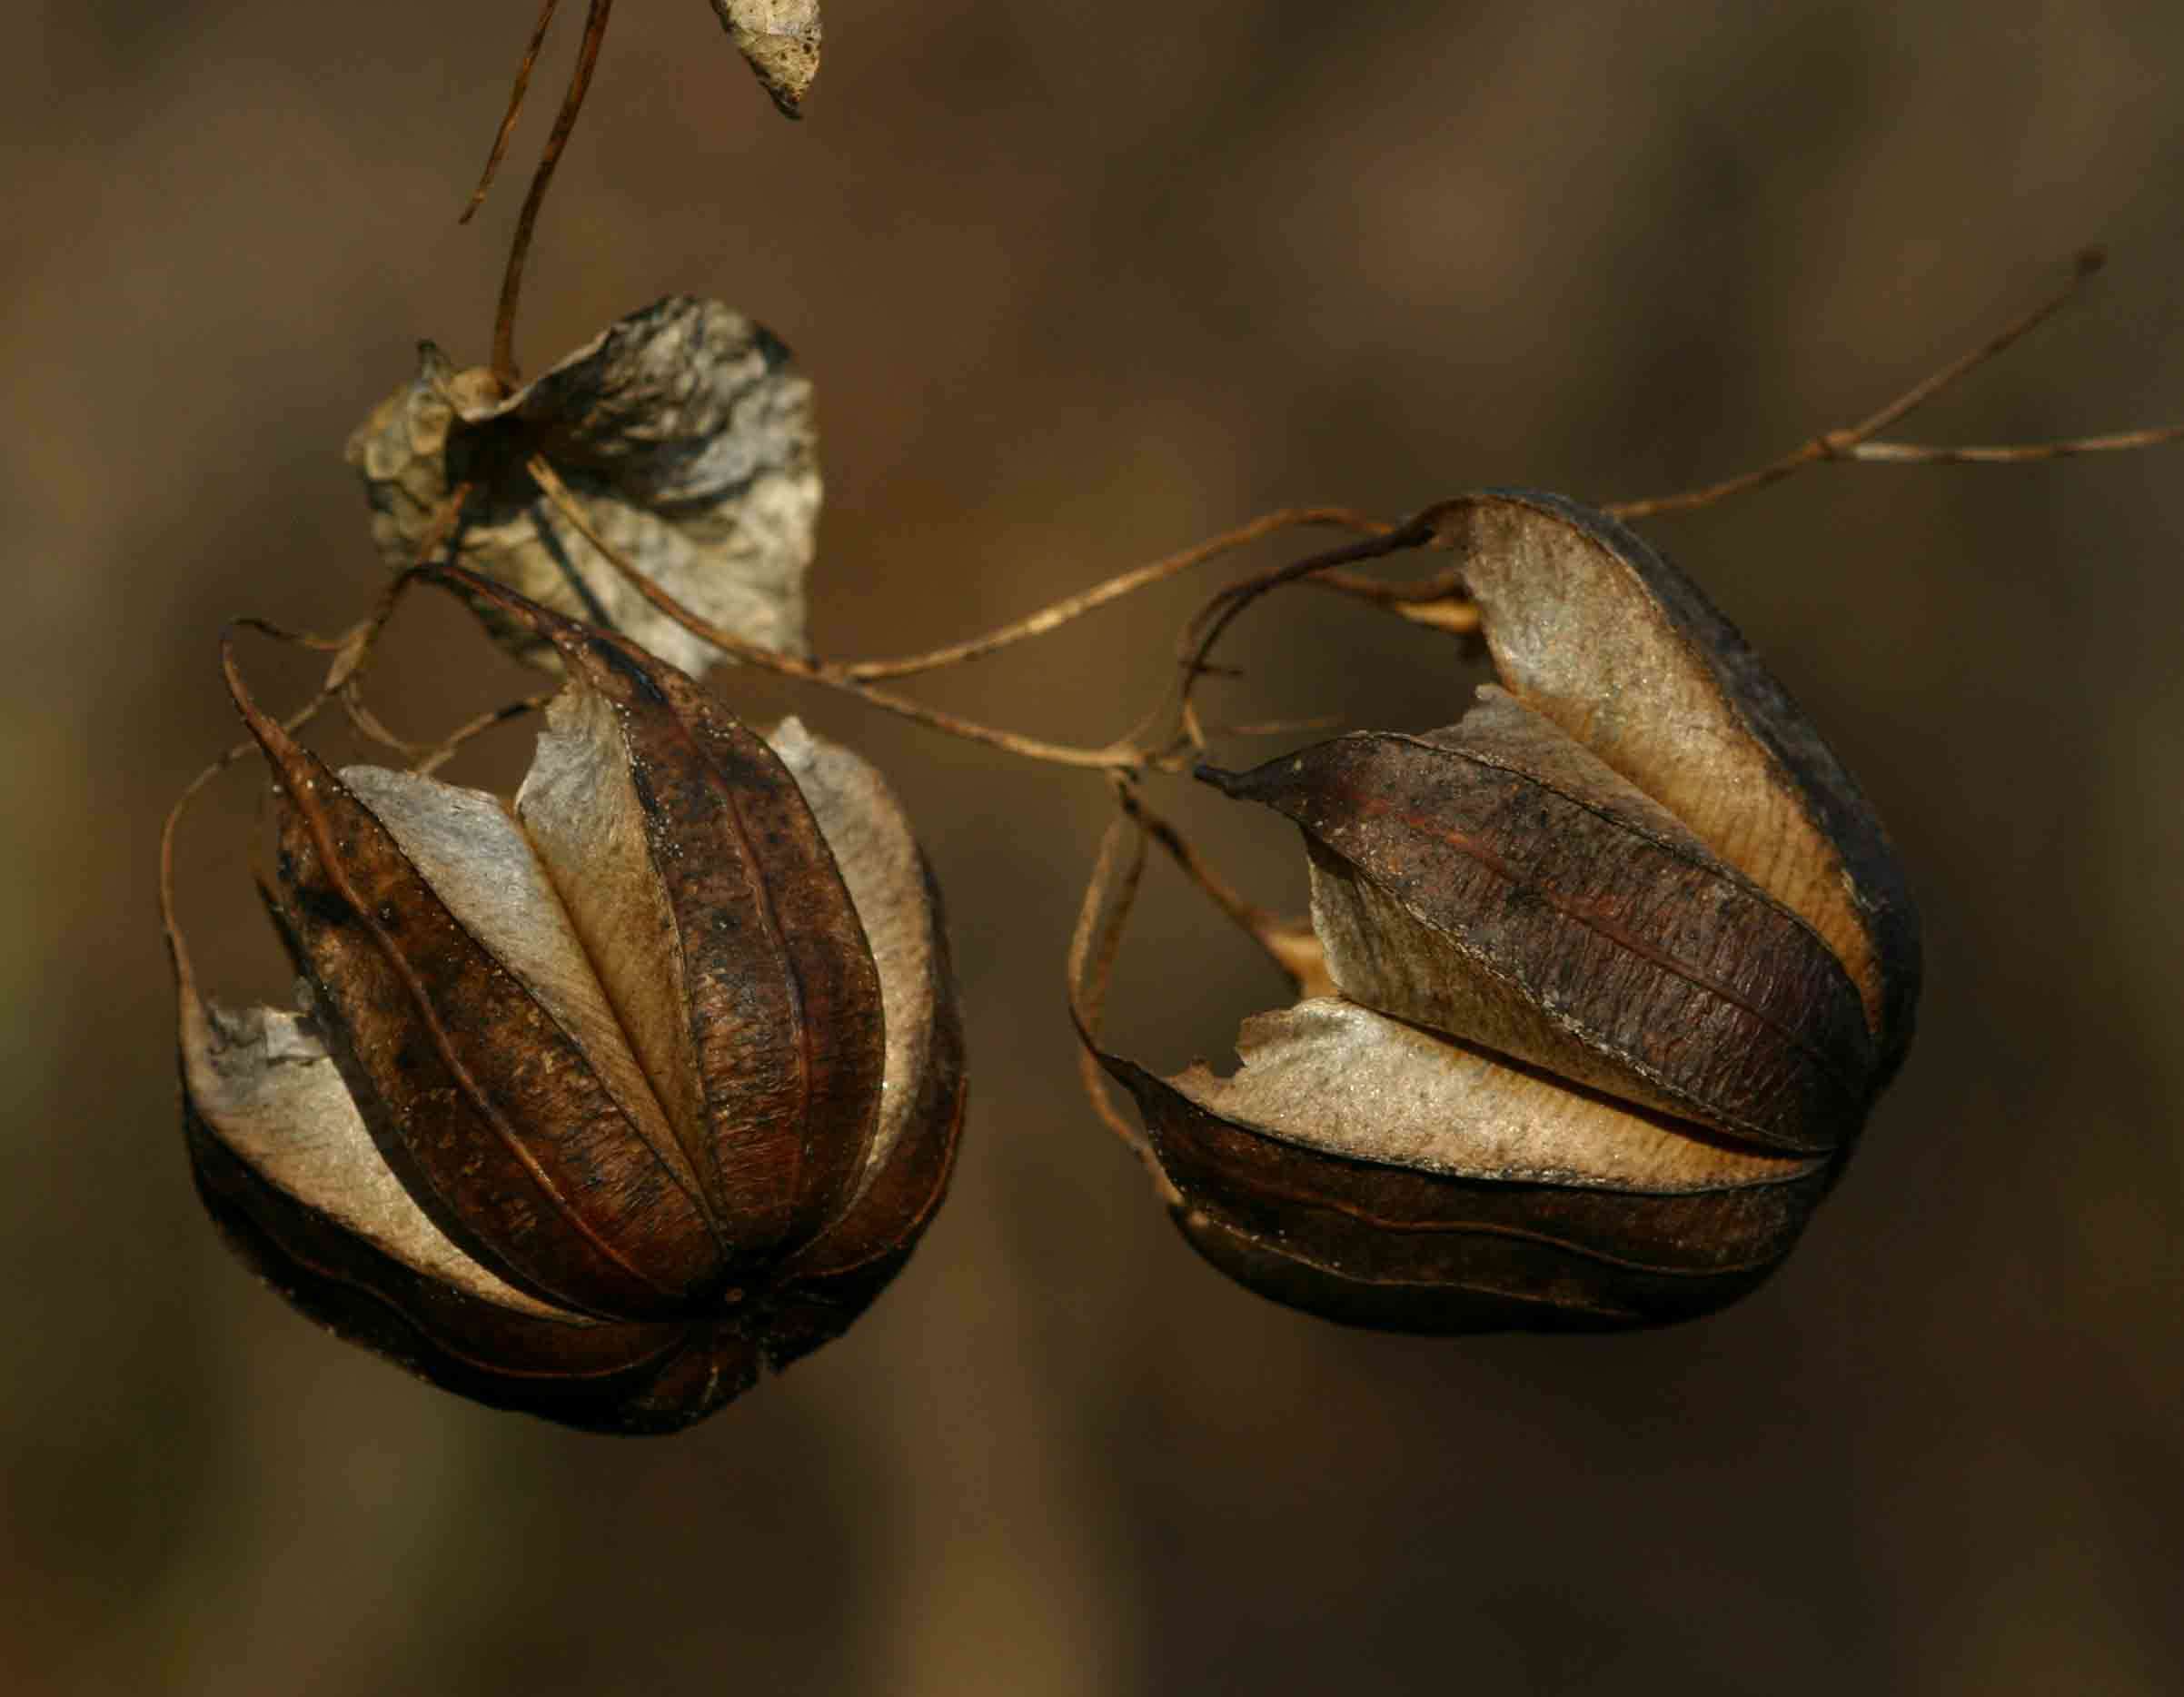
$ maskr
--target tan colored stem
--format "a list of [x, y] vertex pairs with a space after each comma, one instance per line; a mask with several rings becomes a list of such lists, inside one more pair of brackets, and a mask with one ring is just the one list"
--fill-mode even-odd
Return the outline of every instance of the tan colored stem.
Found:
[[1291, 983], [1297, 997], [1335, 994], [1323, 948], [1308, 925], [1296, 923], [1246, 898], [1221, 877], [1174, 825], [1147, 807], [1133, 787], [1123, 786], [1118, 793], [1122, 808], [1175, 862], [1187, 878], [1253, 940]]
[[841, 691], [917, 723], [1029, 759], [1087, 769], [1138, 769], [1148, 763], [1147, 752], [1126, 739], [1097, 748], [1060, 744], [978, 723], [876, 688], [827, 663], [807, 660], [750, 641], [690, 611], [602, 538], [571, 492], [543, 459], [535, 455], [527, 464], [531, 476], [567, 521], [654, 607], [680, 626], [738, 661], [772, 673]]
[[[969, 661], [1023, 640], [1044, 634], [1098, 608], [1286, 529], [1325, 525], [1375, 536], [1392, 527], [1346, 507], [1286, 507], [1267, 512], [1195, 546], [1122, 573], [1087, 590], [1065, 598], [1028, 616], [974, 638], [911, 656], [839, 664], [835, 669], [840, 676], [861, 680], [904, 676]], [[1387, 587], [1365, 581], [1345, 587], [1350, 592], [1373, 597]]]
[[1884, 457], [1861, 454], [1861, 446], [2025, 336], [2060, 310], [2106, 262], [2097, 249], [2080, 254], [2069, 283], [1978, 347], [1933, 372], [1872, 414], [1855, 424], [1812, 438], [1768, 464], [1695, 490], [1607, 504], [1604, 511], [1625, 521], [1701, 508], [1767, 485], [1823, 461]]
[[2170, 425], [2034, 443], [1991, 445], [1941, 446], [1870, 441], [1859, 444], [1842, 456], [1866, 462], [1905, 464], [2022, 464], [2091, 453], [2134, 451], [2184, 440], [2184, 425]]

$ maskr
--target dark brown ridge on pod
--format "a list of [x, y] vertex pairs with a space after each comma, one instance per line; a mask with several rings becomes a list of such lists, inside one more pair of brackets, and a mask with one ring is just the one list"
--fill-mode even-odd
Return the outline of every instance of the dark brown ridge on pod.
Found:
[[[417, 1273], [256, 1174], [213, 1133], [185, 1095], [185, 1134], [199, 1194], [222, 1233], [248, 1264], [303, 1313], [349, 1340], [372, 1349], [432, 1382], [487, 1404], [548, 1415], [565, 1424], [603, 1432], [662, 1432], [686, 1425], [755, 1382], [758, 1352], [750, 1343], [708, 1326], [674, 1322], [595, 1322], [572, 1314], [564, 1321], [510, 1311]], [[707, 1356], [712, 1400], [663, 1398], [660, 1388], [688, 1373], [692, 1352]]]
[[1604, 1329], [1683, 1320], [1724, 1305], [1755, 1286], [1788, 1254], [1825, 1181], [1825, 1162], [1785, 1163], [1778, 1181], [1680, 1191], [1498, 1178], [1397, 1166], [1311, 1150], [1210, 1112], [1163, 1080], [1127, 1061], [1103, 1055], [1103, 1065], [1137, 1097], [1157, 1159], [1181, 1197], [1172, 1209], [1187, 1239], [1206, 1258], [1265, 1295], [1345, 1323], [1431, 1334], [1498, 1329]]
[[1226, 793], [1276, 809], [1299, 823], [1314, 857], [1314, 916], [1336, 983], [1355, 1001], [1481, 1044], [1599, 1090], [1780, 1148], [1824, 1151], [1854, 1134], [1867, 1100], [1872, 1051], [1855, 988], [1831, 951], [1802, 919], [1717, 858], [1673, 818], [1549, 725], [1492, 689], [1459, 726], [1421, 738], [1364, 732], [1304, 749], [1240, 775], [1205, 773]]
[[1561, 496], [1530, 490], [1489, 490], [1451, 504], [1436, 532], [1458, 552], [1496, 670], [1510, 690], [1678, 817], [1721, 856], [1813, 924], [1857, 983], [1877, 1045], [1876, 1091], [1894, 1074], [1910, 1042], [1921, 973], [1919, 918], [1896, 852], [1872, 808], [1826, 743], [1727, 619], [1672, 561], [1607, 515]]
[[904, 1131], [849, 1209], [781, 1269], [779, 1292], [768, 1300], [764, 1333], [769, 1365], [780, 1368], [841, 1334], [903, 1266], [945, 1195], [954, 1165], [967, 1100], [964, 1039], [939, 890], [919, 856], [934, 942], [928, 986], [936, 1012], [918, 1101], [910, 1109]]
[[231, 661], [226, 671], [238, 710], [272, 765], [282, 796], [276, 819], [280, 910], [289, 941], [313, 991], [320, 1030], [383, 1156], [427, 1213], [458, 1245], [516, 1285], [584, 1313], [632, 1320], [671, 1314], [719, 1276], [720, 1250], [704, 1204], [642, 1138], [581, 1050], [540, 1003], [458, 921], [372, 812], [322, 763], [256, 710]]
[[[517, 808], [541, 850], [730, 1235], [730, 1279], [810, 1241], [838, 1214], [865, 1159], [878, 1113], [885, 1053], [879, 980], [862, 928], [827, 843], [793, 779], [764, 742], [713, 703], [687, 679], [620, 639], [561, 618], [459, 568], [427, 571], [553, 643], [576, 686], [609, 706], [616, 718], [625, 776], [672, 958], [666, 963], [629, 947], [594, 873], [564, 877], [551, 825], [527, 789]], [[670, 1004], [680, 1030], [662, 1031]]]

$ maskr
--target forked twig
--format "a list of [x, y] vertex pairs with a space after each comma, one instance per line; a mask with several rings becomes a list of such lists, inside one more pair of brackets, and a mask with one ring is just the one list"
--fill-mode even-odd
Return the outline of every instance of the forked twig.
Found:
[[[1693, 510], [1771, 484], [1814, 464], [1834, 460], [1901, 461], [1991, 460], [2002, 457], [2000, 451], [1906, 450], [1871, 440], [2030, 333], [2059, 312], [2105, 263], [2105, 254], [2090, 248], [2079, 254], [2068, 283], [1975, 349], [1941, 366], [1861, 422], [1816, 436], [1767, 464], [1695, 490], [1607, 504], [1603, 510], [1623, 521]], [[2131, 432], [2138, 440], [2116, 439], [2106, 446], [2144, 446], [2184, 433]], [[2015, 458], [2055, 457], [2051, 452], [2011, 455]], [[2093, 452], [2093, 448], [2081, 446], [2061, 452]]]

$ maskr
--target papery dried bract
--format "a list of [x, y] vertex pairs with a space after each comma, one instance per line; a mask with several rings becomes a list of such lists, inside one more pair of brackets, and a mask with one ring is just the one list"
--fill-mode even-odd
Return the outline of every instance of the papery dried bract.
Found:
[[[351, 437], [345, 454], [364, 479], [375, 542], [391, 568], [410, 567], [455, 490], [469, 485], [452, 558], [551, 610], [618, 630], [680, 670], [699, 672], [720, 656], [651, 605], [556, 506], [525, 467], [541, 455], [569, 490], [598, 538], [695, 614], [753, 644], [798, 654], [806, 648], [804, 581], [812, 559], [821, 493], [810, 386], [785, 347], [766, 330], [719, 303], [676, 295], [624, 319], [514, 394], [503, 395], [488, 370], [458, 371], [428, 343], [417, 376], [381, 403]], [[552, 669], [556, 650], [526, 624], [479, 603], [491, 627], [518, 656]]]
[[1511, 693], [1672, 813], [1729, 864], [1807, 921], [1836, 955], [1859, 988], [1877, 1048], [1878, 1087], [1893, 1075], [1909, 1046], [1922, 970], [1919, 919], [1900, 860], [1876, 813], [1815, 729], [1731, 623], [1673, 563], [1611, 517], [1559, 496], [1529, 491], [1489, 491], [1452, 505], [1439, 525], [1440, 539], [1457, 551], [1497, 673]]
[[712, 0], [714, 10], [778, 108], [788, 117], [799, 117], [802, 99], [819, 71], [822, 30], [819, 0]]
[[570, 673], [516, 806], [426, 779], [359, 767], [335, 776], [236, 694], [280, 791], [274, 908], [308, 988], [302, 1012], [228, 1014], [203, 1001], [177, 941], [187, 1126], [201, 1191], [234, 1241], [300, 1307], [440, 1383], [487, 1402], [603, 1430], [674, 1430], [843, 1329], [907, 1256], [946, 1186], [962, 1107], [961, 1041], [936, 897], [898, 807], [865, 763], [788, 721], [768, 745], [650, 657], [458, 572], [444, 579], [552, 642]]
[[[1502, 680], [1455, 727], [1422, 735], [1355, 734], [1212, 782], [1296, 820], [1311, 855], [1314, 928], [1340, 994], [1246, 1022], [1233, 1077], [1198, 1068], [1165, 1079], [1113, 1055], [1099, 1058], [1137, 1099], [1165, 1196], [1190, 1242], [1217, 1265], [1276, 1299], [1355, 1324], [1421, 1331], [1643, 1325], [1704, 1313], [1747, 1292], [1789, 1253], [1908, 1042], [1919, 969], [1916, 918], [1887, 837], [1841, 766], [1721, 615], [1671, 565], [1608, 520], [1554, 496], [1490, 491], [1444, 510]], [[1072, 968], [1084, 1027], [1086, 977], [1118, 926], [1104, 858]]]

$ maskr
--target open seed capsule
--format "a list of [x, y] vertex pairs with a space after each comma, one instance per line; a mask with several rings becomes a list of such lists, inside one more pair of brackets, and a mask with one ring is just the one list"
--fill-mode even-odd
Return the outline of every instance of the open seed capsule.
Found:
[[898, 806], [869, 765], [789, 721], [762, 740], [676, 671], [627, 641], [561, 618], [466, 572], [440, 576], [554, 644], [567, 674], [515, 802], [409, 774], [359, 766], [335, 774], [259, 711], [229, 666], [236, 705], [271, 766], [277, 796], [273, 910], [303, 980], [301, 1009], [226, 1011], [203, 999], [178, 948], [186, 1131], [202, 1195], [231, 1238], [297, 1306], [434, 1381], [478, 1399], [594, 1429], [661, 1432], [687, 1424], [847, 1326], [905, 1259], [946, 1188], [963, 1103], [960, 1028], [935, 889]]
[[1293, 819], [1310, 855], [1314, 926], [1336, 995], [1246, 1021], [1233, 1077], [1199, 1067], [1166, 1079], [1114, 1056], [1100, 1058], [1136, 1097], [1171, 1207], [1192, 1244], [1229, 1273], [1276, 1299], [1355, 1323], [1422, 1331], [1616, 1326], [1672, 1321], [1718, 1307], [1755, 1285], [1789, 1251], [1907, 1047], [1921, 969], [1917, 919], [1887, 835], [1838, 761], [1726, 620], [1662, 557], [1606, 517], [1554, 496], [1494, 491], [1451, 505], [1444, 520], [1500, 680], [1455, 727], [1422, 735], [1355, 734], [1210, 782]]

